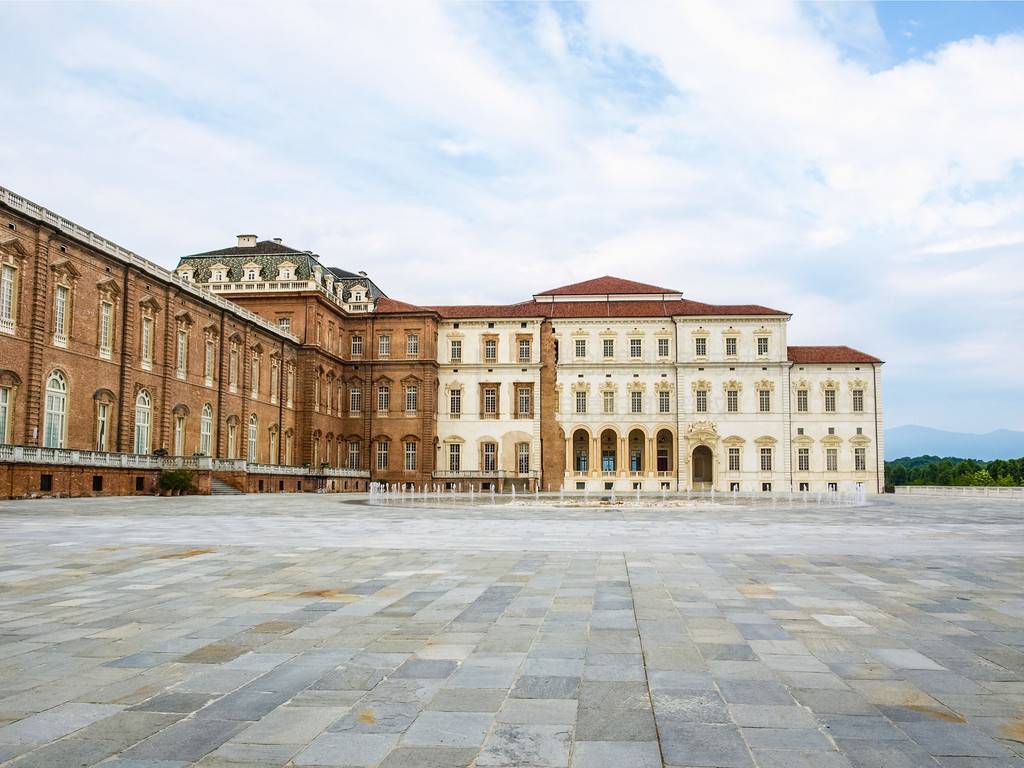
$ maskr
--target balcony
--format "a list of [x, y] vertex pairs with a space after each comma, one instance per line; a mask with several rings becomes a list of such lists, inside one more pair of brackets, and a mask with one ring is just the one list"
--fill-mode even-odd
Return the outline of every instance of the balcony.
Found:
[[66, 334], [60, 333], [55, 333], [53, 339], [53, 344], [59, 347], [66, 348], [68, 345], [68, 338]]
[[0, 318], [0, 332], [11, 334], [15, 334], [15, 324], [13, 319], [7, 318]]
[[369, 477], [369, 471], [326, 467], [293, 466], [249, 463], [243, 459], [223, 459], [206, 456], [159, 456], [147, 454], [118, 453], [0, 444], [0, 462], [30, 463], [72, 466], [103, 467], [141, 469], [180, 469], [205, 470], [217, 472], [243, 472], [264, 474], [364, 478]]
[[436, 479], [476, 479], [480, 478], [489, 479], [496, 479], [507, 477], [507, 472], [503, 470], [490, 471], [476, 470], [437, 470], [432, 473], [432, 477]]

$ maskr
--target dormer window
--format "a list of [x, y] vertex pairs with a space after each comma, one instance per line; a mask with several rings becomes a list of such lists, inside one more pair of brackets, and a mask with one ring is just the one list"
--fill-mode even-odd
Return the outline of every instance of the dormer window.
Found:
[[253, 262], [243, 265], [243, 273], [245, 281], [255, 281], [260, 279], [261, 266]]
[[296, 265], [293, 263], [285, 261], [278, 265], [278, 280], [289, 281], [295, 279], [296, 271]]
[[184, 269], [179, 270], [178, 275], [182, 281], [191, 282], [193, 279], [193, 272], [191, 268]]

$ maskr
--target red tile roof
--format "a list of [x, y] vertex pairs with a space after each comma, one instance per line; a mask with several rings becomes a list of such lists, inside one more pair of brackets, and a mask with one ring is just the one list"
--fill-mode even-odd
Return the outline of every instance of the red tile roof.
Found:
[[464, 305], [423, 307], [426, 309], [437, 312], [445, 319], [457, 319], [503, 317], [542, 317], [547, 315], [546, 308], [531, 301], [509, 305]]
[[664, 288], [623, 279], [612, 276], [606, 276], [549, 290], [535, 295], [541, 296], [584, 295], [633, 294], [674, 294], [681, 295], [680, 291]]
[[376, 312], [419, 312], [430, 311], [431, 308], [422, 307], [395, 300], [385, 296], [380, 296], [377, 301], [376, 308]]
[[797, 363], [882, 363], [882, 360], [846, 346], [788, 346], [788, 360]]

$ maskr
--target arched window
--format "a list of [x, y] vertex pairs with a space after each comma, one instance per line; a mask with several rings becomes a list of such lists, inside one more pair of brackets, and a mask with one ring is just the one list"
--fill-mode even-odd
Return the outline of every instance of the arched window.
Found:
[[211, 455], [212, 414], [213, 416], [212, 406], [208, 403], [204, 405], [201, 416], [200, 453], [207, 456]]
[[151, 398], [147, 390], [143, 389], [139, 393], [136, 400], [135, 417], [134, 448], [134, 452], [138, 454], [146, 454], [150, 453], [151, 417]]
[[55, 370], [48, 378], [46, 386], [43, 445], [52, 448], [63, 448], [65, 439], [67, 404], [67, 384], [63, 373]]
[[257, 459], [257, 417], [254, 412], [250, 417], [249, 423], [247, 461], [255, 463]]

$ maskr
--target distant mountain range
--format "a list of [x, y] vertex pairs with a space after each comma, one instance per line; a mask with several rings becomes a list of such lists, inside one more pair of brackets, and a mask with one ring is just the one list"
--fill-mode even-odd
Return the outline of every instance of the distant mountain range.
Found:
[[913, 425], [884, 430], [884, 447], [885, 459], [889, 461], [899, 458], [932, 455], [946, 457], [968, 458], [987, 461], [997, 459], [1024, 458], [1024, 432], [1003, 429], [984, 434], [978, 434], [951, 432]]

